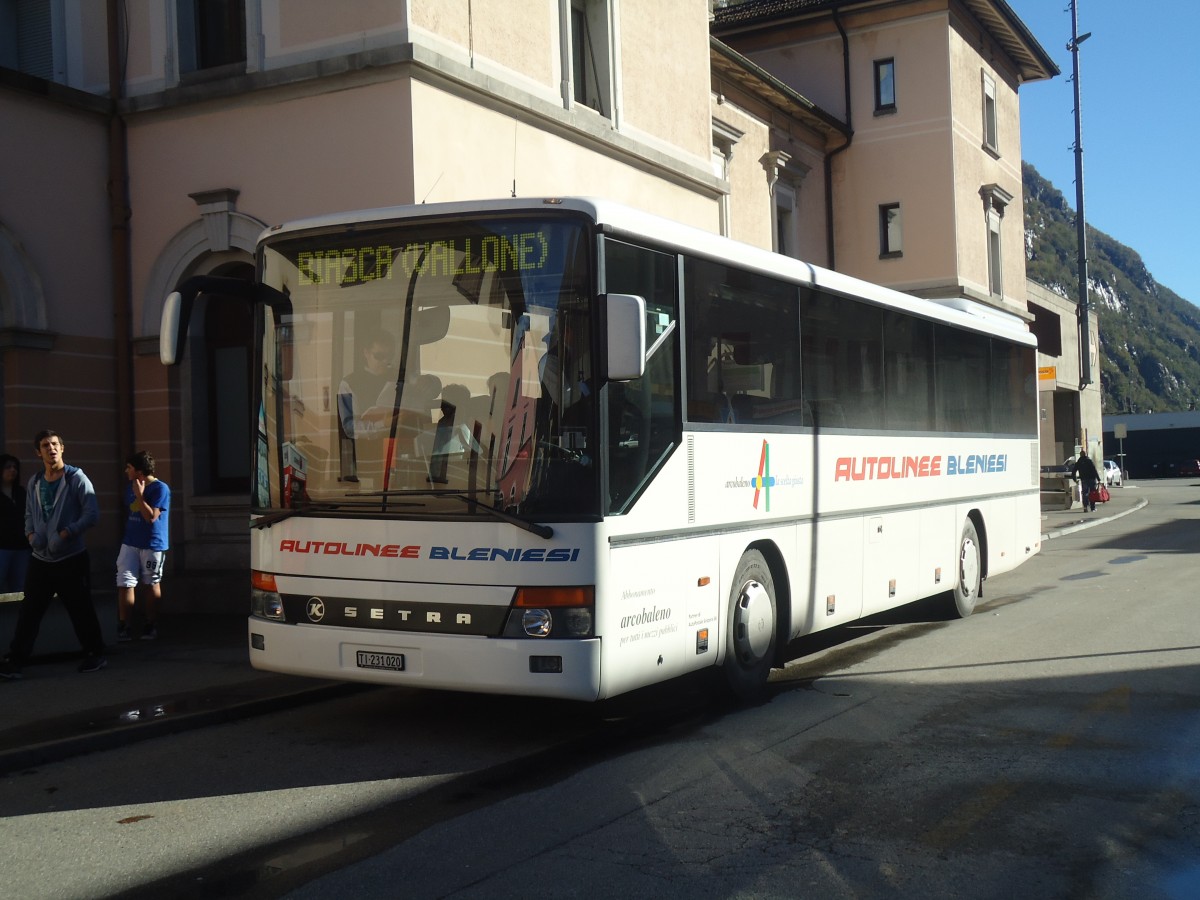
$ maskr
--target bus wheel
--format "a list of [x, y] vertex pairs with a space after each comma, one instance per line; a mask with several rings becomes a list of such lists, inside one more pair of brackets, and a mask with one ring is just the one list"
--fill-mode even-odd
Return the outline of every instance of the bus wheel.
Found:
[[768, 677], [775, 657], [777, 642], [777, 608], [772, 574], [763, 556], [758, 550], [749, 550], [741, 558], [734, 578], [727, 617], [726, 650], [723, 668], [729, 688], [739, 701], [752, 702], [763, 698]]
[[962, 532], [958, 554], [958, 571], [956, 583], [953, 592], [953, 606], [949, 611], [961, 618], [966, 618], [972, 614], [980, 594], [982, 570], [982, 555], [977, 532], [973, 522], [968, 518]]

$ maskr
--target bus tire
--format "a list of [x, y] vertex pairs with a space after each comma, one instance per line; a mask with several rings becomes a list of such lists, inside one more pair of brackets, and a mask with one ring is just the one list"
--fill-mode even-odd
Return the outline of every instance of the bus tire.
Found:
[[758, 550], [748, 550], [743, 555], [735, 572], [727, 615], [726, 644], [723, 668], [726, 682], [735, 699], [741, 702], [756, 702], [764, 698], [768, 677], [776, 656], [778, 628], [776, 595], [771, 571], [763, 555]]
[[973, 521], [968, 518], [964, 525], [958, 550], [956, 582], [952, 594], [953, 602], [948, 611], [960, 618], [966, 618], [972, 614], [980, 596], [982, 579], [982, 552], [976, 528]]

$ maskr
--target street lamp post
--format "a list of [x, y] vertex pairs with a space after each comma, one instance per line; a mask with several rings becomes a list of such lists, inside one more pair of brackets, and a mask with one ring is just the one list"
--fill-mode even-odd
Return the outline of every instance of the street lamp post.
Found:
[[1072, 20], [1072, 37], [1067, 46], [1072, 55], [1074, 96], [1076, 216], [1078, 266], [1078, 288], [1077, 311], [1079, 322], [1080, 356], [1080, 391], [1092, 383], [1093, 378], [1091, 369], [1087, 255], [1086, 244], [1086, 222], [1084, 206], [1083, 152], [1081, 122], [1081, 99], [1079, 57], [1079, 45], [1090, 37], [1092, 33], [1078, 34], [1077, 0], [1071, 0], [1070, 5]]

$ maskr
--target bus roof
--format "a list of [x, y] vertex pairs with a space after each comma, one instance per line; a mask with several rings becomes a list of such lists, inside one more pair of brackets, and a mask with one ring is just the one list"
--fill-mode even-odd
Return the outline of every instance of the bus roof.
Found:
[[966, 298], [932, 300], [911, 295], [791, 258], [612, 201], [591, 197], [547, 197], [543, 198], [502, 198], [401, 206], [336, 213], [301, 219], [270, 227], [261, 234], [260, 241], [304, 231], [432, 217], [456, 217], [465, 215], [569, 211], [583, 215], [606, 231], [681, 252], [729, 261], [764, 274], [845, 296], [860, 298], [878, 305], [1002, 337], [1022, 344], [1035, 345], [1036, 340], [1019, 317]]

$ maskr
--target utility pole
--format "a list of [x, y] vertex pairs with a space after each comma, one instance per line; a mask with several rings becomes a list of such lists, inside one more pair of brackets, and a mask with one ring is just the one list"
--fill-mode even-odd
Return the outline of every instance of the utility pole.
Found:
[[1074, 97], [1076, 214], [1078, 266], [1078, 292], [1077, 307], [1080, 347], [1080, 392], [1093, 382], [1091, 367], [1087, 253], [1086, 244], [1086, 222], [1084, 201], [1083, 149], [1081, 119], [1081, 96], [1079, 58], [1079, 45], [1090, 37], [1092, 33], [1078, 34], [1078, 21], [1077, 0], [1070, 0], [1072, 23], [1072, 37], [1067, 46], [1072, 55]]

